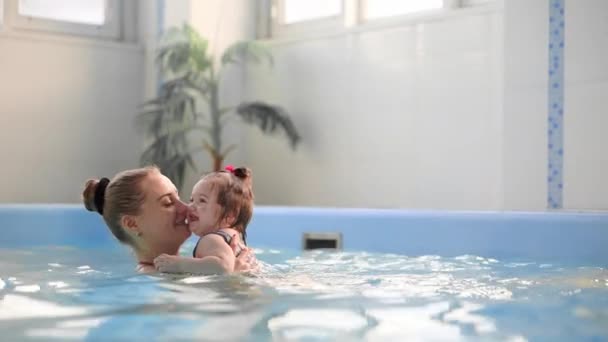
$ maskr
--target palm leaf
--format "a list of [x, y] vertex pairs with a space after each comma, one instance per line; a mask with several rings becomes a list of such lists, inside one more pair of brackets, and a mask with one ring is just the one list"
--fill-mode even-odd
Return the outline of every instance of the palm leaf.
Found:
[[187, 139], [187, 133], [193, 129], [193, 127], [184, 127], [182, 130], [169, 133], [155, 138], [152, 144], [149, 145], [142, 154], [140, 162], [143, 166], [153, 164], [158, 166], [163, 174], [170, 178], [181, 189], [188, 166], [196, 171], [196, 167], [192, 158], [192, 151], [188, 150]]
[[227, 65], [231, 63], [237, 63], [243, 61], [247, 61], [259, 64], [266, 61], [271, 66], [273, 66], [274, 62], [272, 55], [266, 47], [255, 41], [241, 41], [233, 44], [226, 49], [222, 56], [221, 60], [223, 65]]
[[189, 43], [189, 49], [191, 57], [191, 61], [193, 64], [196, 70], [202, 71], [208, 69], [212, 64], [212, 59], [207, 56], [208, 41], [204, 38], [191, 26], [185, 23], [182, 30], [186, 36]]
[[265, 133], [274, 133], [279, 130], [284, 132], [288, 138], [292, 149], [295, 149], [301, 138], [291, 119], [282, 108], [257, 101], [255, 102], [243, 103], [238, 106], [237, 113], [245, 122], [256, 125]]
[[208, 41], [202, 37], [190, 25], [184, 24], [183, 28], [172, 28], [167, 33], [162, 36], [160, 45], [157, 51], [156, 61], [164, 71], [179, 75], [188, 72], [205, 73], [212, 65], [212, 60], [208, 55]]

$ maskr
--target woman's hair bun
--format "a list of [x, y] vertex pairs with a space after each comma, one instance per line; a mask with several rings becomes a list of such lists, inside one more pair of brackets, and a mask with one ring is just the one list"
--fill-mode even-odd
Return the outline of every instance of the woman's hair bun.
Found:
[[82, 197], [83, 203], [86, 209], [90, 211], [99, 212], [99, 211], [95, 204], [95, 194], [100, 181], [99, 179], [90, 179], [86, 181], [84, 191], [83, 189]]

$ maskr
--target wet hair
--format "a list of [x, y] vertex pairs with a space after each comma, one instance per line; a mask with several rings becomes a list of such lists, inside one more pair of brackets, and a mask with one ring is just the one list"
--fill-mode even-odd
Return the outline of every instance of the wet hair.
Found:
[[212, 189], [216, 191], [217, 197], [217, 202], [222, 208], [218, 219], [218, 223], [230, 216], [236, 217], [231, 224], [233, 228], [241, 233], [245, 243], [246, 237], [246, 229], [253, 215], [253, 201], [254, 199], [252, 187], [252, 171], [248, 168], [242, 166], [231, 171], [223, 171], [213, 172], [205, 175], [200, 179], [211, 182]]
[[121, 218], [125, 215], [138, 215], [145, 200], [145, 191], [141, 185], [142, 181], [152, 173], [160, 172], [158, 168], [153, 166], [129, 170], [118, 173], [110, 182], [107, 178], [97, 179], [89, 179], [86, 183], [82, 195], [84, 205], [87, 210], [96, 212], [100, 214], [114, 236], [122, 243], [135, 247], [135, 243], [133, 239], [125, 230], [121, 224]]

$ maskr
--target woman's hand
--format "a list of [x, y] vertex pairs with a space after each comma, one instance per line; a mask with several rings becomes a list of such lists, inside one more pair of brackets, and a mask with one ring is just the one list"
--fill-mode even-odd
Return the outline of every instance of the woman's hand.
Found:
[[[259, 267], [258, 262], [252, 249], [247, 247], [240, 250], [240, 254], [235, 258], [234, 272], [248, 272], [256, 270]], [[240, 246], [239, 239], [237, 239], [235, 234], [231, 241], [230, 246], [235, 254], [239, 252]]]
[[236, 259], [235, 262], [234, 272], [249, 272], [257, 270], [259, 266], [258, 262], [253, 251], [254, 250], [250, 248], [246, 248], [242, 250], [242, 251]]
[[168, 273], [178, 273], [182, 272], [179, 261], [180, 258], [177, 256], [165, 254], [161, 254], [161, 255], [155, 258], [153, 262], [156, 269], [161, 272]]

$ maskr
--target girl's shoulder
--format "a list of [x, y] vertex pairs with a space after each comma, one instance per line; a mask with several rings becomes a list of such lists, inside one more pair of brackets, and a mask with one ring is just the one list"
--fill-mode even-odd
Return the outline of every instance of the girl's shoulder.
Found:
[[238, 246], [236, 252], [235, 250], [235, 255], [239, 255], [242, 250], [246, 247], [246, 244], [243, 238], [243, 236], [238, 230], [231, 228], [222, 228], [217, 231], [217, 233], [221, 234], [228, 245], [234, 244], [232, 240], [236, 238], [235, 245]]
[[231, 228], [223, 228], [219, 229], [215, 232], [227, 234], [231, 237], [234, 236], [240, 237], [241, 235], [241, 234], [238, 230]]
[[210, 237], [218, 238], [218, 236], [222, 238], [228, 246], [231, 246], [232, 240], [236, 238], [236, 245], [238, 246], [236, 256], [240, 253], [243, 248], [243, 240], [241, 234], [237, 230], [230, 228], [222, 228], [215, 231], [207, 233], [201, 236], [198, 241], [193, 250], [193, 257], [201, 257], [202, 253], [199, 249], [202, 240], [206, 240]]

